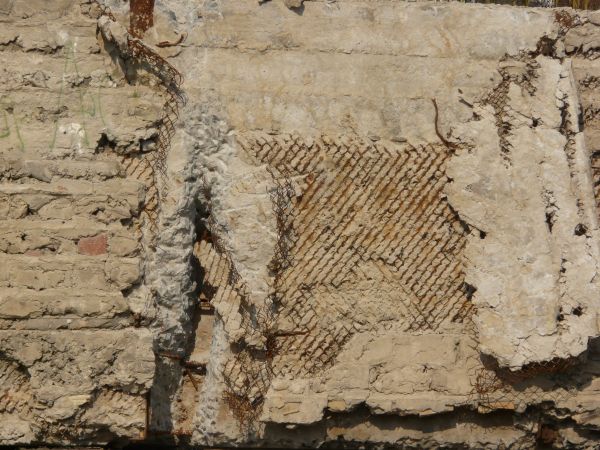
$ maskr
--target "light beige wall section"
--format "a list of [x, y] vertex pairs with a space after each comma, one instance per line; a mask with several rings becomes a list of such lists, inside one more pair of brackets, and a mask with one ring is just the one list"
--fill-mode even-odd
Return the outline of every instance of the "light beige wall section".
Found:
[[[510, 129], [504, 142], [493, 142], [490, 147], [478, 137], [493, 134], [496, 128], [494, 107], [487, 105], [476, 110], [481, 119], [469, 125], [465, 133], [473, 137], [474, 149], [452, 160], [448, 173], [455, 181], [448, 188], [449, 199], [466, 221], [486, 232], [486, 239], [472, 240], [465, 253], [468, 260], [467, 281], [478, 288], [473, 299], [478, 308], [477, 319], [480, 350], [497, 358], [500, 364], [515, 369], [530, 363], [577, 356], [587, 349], [588, 339], [598, 335], [597, 274], [598, 270], [597, 215], [589, 167], [589, 153], [584, 144], [582, 131], [574, 118], [579, 116], [577, 96], [569, 58], [563, 63], [538, 56], [532, 95], [513, 82], [508, 89], [503, 120]], [[520, 70], [518, 64], [512, 70]]]
[[[534, 49], [540, 36], [552, 32], [552, 16], [542, 10], [477, 7], [477, 14], [459, 14], [459, 5], [434, 4], [408, 5], [401, 2], [346, 3], [307, 2], [302, 16], [290, 11], [280, 2], [267, 2], [258, 7], [252, 1], [220, 2], [219, 15], [206, 15], [202, 23], [194, 28], [187, 40], [200, 47], [189, 68], [191, 75], [187, 89], [216, 89], [222, 96], [232, 126], [239, 130], [256, 129], [317, 134], [354, 127], [359, 134], [391, 139], [407, 138], [412, 142], [434, 141], [431, 98], [440, 98], [443, 121], [450, 117], [467, 120], [471, 112], [458, 101], [460, 89], [468, 102], [498, 81], [497, 62], [505, 54], [517, 54], [520, 50]], [[507, 20], [516, 32], [506, 34]]]
[[115, 22], [92, 1], [0, 1], [0, 444], [104, 445], [112, 441], [227, 446], [315, 447], [327, 443], [416, 448], [530, 449], [541, 442], [571, 448], [595, 448], [598, 429], [598, 243], [597, 206], [599, 178], [598, 14], [454, 3], [383, 1], [306, 1], [294, 11], [282, 0], [156, 1], [155, 24], [143, 37], [149, 48], [183, 74], [183, 94], [165, 160], [156, 159], [165, 125], [164, 102], [173, 94], [156, 73], [168, 66], [132, 55], [127, 32], [127, 3], [109, 0]]
[[[201, 19], [190, 31], [185, 66], [188, 93], [210, 92], [237, 139], [236, 154], [227, 153], [228, 170], [211, 172], [217, 198], [214, 214], [226, 224], [225, 238], [240, 274], [249, 268], [244, 262], [261, 255], [240, 244], [249, 222], [228, 220], [229, 215], [245, 211], [237, 199], [254, 192], [255, 185], [240, 193], [242, 180], [259, 170], [238, 173], [235, 158], [278, 169], [272, 191], [290, 174], [296, 197], [291, 203], [301, 208], [306, 197], [323, 206], [312, 216], [294, 216], [300, 243], [306, 234], [317, 240], [316, 250], [294, 253], [294, 279], [311, 286], [312, 292], [297, 303], [319, 319], [293, 318], [294, 300], [287, 302], [275, 325], [285, 332], [303, 331], [302, 319], [314, 326], [320, 338], [281, 338], [283, 351], [273, 360], [276, 367], [311, 367], [317, 351], [331, 344], [324, 337], [339, 327], [350, 331], [337, 341], [342, 350], [319, 369], [278, 370], [270, 377], [260, 421], [291, 425], [321, 422], [331, 412], [350, 411], [365, 405], [372, 414], [427, 415], [456, 409], [475, 402], [486, 407], [522, 410], [526, 405], [568, 398], [562, 389], [541, 393], [533, 384], [522, 392], [485, 397], [492, 386], [480, 386], [485, 371], [481, 355], [510, 370], [531, 370], [547, 363], [551, 374], [556, 363], [586, 353], [589, 339], [597, 335], [597, 224], [588, 157], [579, 126], [575, 81], [562, 42], [565, 31], [552, 10], [477, 5], [389, 2], [304, 2], [302, 11], [291, 11], [281, 2], [220, 2], [210, 9], [204, 4], [197, 8]], [[449, 272], [437, 271], [430, 243], [416, 242], [424, 216], [403, 205], [420, 204], [421, 197], [400, 197], [371, 210], [373, 198], [390, 185], [429, 193], [425, 205], [435, 197], [420, 184], [419, 157], [428, 157], [437, 151], [450, 155], [430, 159], [432, 180], [445, 181], [438, 200], [452, 211], [444, 225], [426, 223], [444, 253], [454, 252], [444, 267], [456, 262], [471, 309], [467, 319], [424, 327], [419, 316], [434, 317], [454, 311], [450, 306], [431, 307], [446, 292], [438, 287], [414, 290], [421, 273], [396, 278], [393, 264], [418, 260], [426, 283], [445, 278]], [[391, 250], [382, 246], [370, 253], [346, 241], [327, 240], [328, 224], [342, 237], [362, 242], [361, 233], [385, 234], [385, 219], [392, 219]], [[233, 308], [225, 320], [230, 342], [238, 340], [245, 315]], [[464, 233], [464, 250], [442, 245], [448, 223]], [[198, 443], [228, 427], [205, 427], [206, 410], [200, 412]], [[318, 258], [329, 259], [339, 278], [330, 283]], [[344, 148], [357, 157], [356, 169], [345, 171]], [[406, 154], [413, 145], [417, 155], [394, 167], [393, 157]], [[375, 160], [387, 151], [392, 157], [383, 167], [392, 169], [388, 176]], [[436, 113], [432, 99], [439, 105], [438, 131], [452, 146], [447, 149], [436, 132]], [[311, 172], [328, 188], [311, 188]], [[260, 305], [258, 291], [248, 290], [253, 305]], [[346, 254], [354, 270], [345, 275], [345, 259]], [[246, 394], [258, 402], [260, 387]], [[256, 343], [255, 328], [250, 329], [248, 341]], [[319, 162], [300, 168], [310, 156]], [[363, 262], [352, 260], [352, 251], [360, 253]], [[348, 207], [356, 213], [356, 219], [347, 220]], [[250, 378], [264, 379], [260, 368]], [[445, 346], [453, 341], [454, 353]], [[434, 175], [433, 164], [442, 172]]]
[[128, 85], [96, 36], [96, 20], [88, 15], [89, 3], [70, 1], [0, 1], [0, 440], [0, 444], [45, 444], [108, 443], [116, 438], [141, 439], [147, 432], [147, 395], [154, 378], [153, 336], [146, 327], [139, 327], [149, 300], [138, 289], [144, 276], [145, 260], [136, 223], [147, 197], [144, 183], [127, 173], [127, 157], [116, 157], [107, 144], [108, 140], [125, 155], [138, 152], [141, 140], [151, 137], [160, 108], [160, 96], [149, 87]]

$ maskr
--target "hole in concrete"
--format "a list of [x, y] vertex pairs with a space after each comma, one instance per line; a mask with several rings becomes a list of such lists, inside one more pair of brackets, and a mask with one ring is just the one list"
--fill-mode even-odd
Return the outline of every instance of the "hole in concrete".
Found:
[[116, 142], [113, 140], [109, 139], [108, 135], [106, 133], [102, 133], [96, 145], [95, 152], [96, 154], [109, 150], [114, 150], [116, 147]]
[[462, 286], [464, 293], [465, 291], [466, 298], [470, 301], [477, 290], [477, 288], [469, 284], [470, 283], [463, 282], [463, 286]]
[[301, 17], [304, 13], [305, 8], [304, 4], [302, 4], [299, 6], [288, 7], [289, 9]]
[[548, 424], [541, 424], [541, 422], [538, 426], [536, 441], [538, 445], [538, 448], [547, 448], [552, 445], [558, 440], [559, 436], [558, 430], [555, 426]]
[[578, 224], [575, 228], [574, 233], [575, 235], [580, 236], [585, 235], [587, 232], [587, 227], [583, 224]]
[[548, 228], [551, 234], [553, 228], [554, 222], [554, 212], [552, 211], [550, 212], [546, 212], [545, 215], [545, 220], [547, 224]]
[[[216, 289], [206, 283], [206, 269], [201, 264], [197, 251], [199, 245], [212, 243], [212, 235], [206, 224], [209, 217], [209, 212], [205, 205], [200, 200], [195, 201], [196, 214], [195, 227], [196, 239], [194, 253], [191, 260], [192, 270], [192, 276], [196, 283], [196, 288], [193, 295], [200, 303], [201, 308], [206, 302], [208, 304], [216, 292]], [[196, 308], [199, 313], [200, 308]]]
[[147, 153], [156, 150], [156, 146], [158, 142], [158, 135], [154, 135], [149, 138], [141, 138], [138, 140], [139, 150], [140, 153]]
[[552, 56], [555, 51], [555, 41], [546, 36], [544, 36], [538, 41], [537, 48], [538, 53], [544, 56]]

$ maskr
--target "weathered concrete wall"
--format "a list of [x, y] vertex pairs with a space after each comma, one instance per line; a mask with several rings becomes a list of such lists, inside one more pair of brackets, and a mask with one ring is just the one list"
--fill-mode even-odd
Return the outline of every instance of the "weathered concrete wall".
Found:
[[531, 448], [537, 444], [593, 449], [599, 436], [598, 405], [599, 322], [597, 153], [600, 140], [597, 99], [600, 20], [596, 13], [477, 5], [375, 1], [156, 1], [153, 25], [139, 41], [128, 33], [128, 4], [67, 0], [47, 2], [12, 0], [0, 2], [0, 259], [0, 444], [104, 444], [137, 441], [203, 445], [392, 445], [419, 448]]

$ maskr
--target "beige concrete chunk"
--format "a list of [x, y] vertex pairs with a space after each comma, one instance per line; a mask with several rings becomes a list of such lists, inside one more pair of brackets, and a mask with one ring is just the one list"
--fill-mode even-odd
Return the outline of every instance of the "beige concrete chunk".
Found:
[[127, 303], [120, 292], [94, 291], [88, 287], [84, 289], [45, 289], [41, 291], [17, 288], [2, 289], [0, 293], [0, 318], [18, 320], [50, 317], [70, 319], [84, 317], [93, 317], [110, 318], [128, 311]]
[[112, 258], [77, 256], [64, 256], [60, 255], [52, 256], [30, 256], [2, 255], [4, 264], [0, 269], [0, 287], [13, 287], [17, 288], [24, 287], [39, 290], [53, 288], [82, 288], [112, 291], [125, 289], [135, 283], [141, 275], [139, 258]]
[[[0, 446], [75, 448], [149, 447], [232, 448], [456, 448], [473, 450], [596, 449], [600, 422], [600, 235], [600, 13], [520, 1], [521, 6], [457, 2], [366, 0], [220, 0], [216, 1], [0, 0]], [[131, 35], [130, 20], [153, 23], [142, 37]], [[573, 2], [575, 8], [597, 7], [593, 2]]]

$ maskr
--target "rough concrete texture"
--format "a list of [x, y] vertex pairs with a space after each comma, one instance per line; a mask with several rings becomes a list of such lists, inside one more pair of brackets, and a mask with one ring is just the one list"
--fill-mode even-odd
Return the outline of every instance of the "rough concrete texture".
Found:
[[600, 15], [572, 10], [425, 2], [355, 1], [156, 0], [151, 29], [129, 33], [129, 3], [115, 0], [0, 0], [0, 445], [120, 446], [129, 443], [202, 446], [465, 448], [597, 448], [600, 437], [600, 311], [598, 211], [600, 204], [600, 96]]

